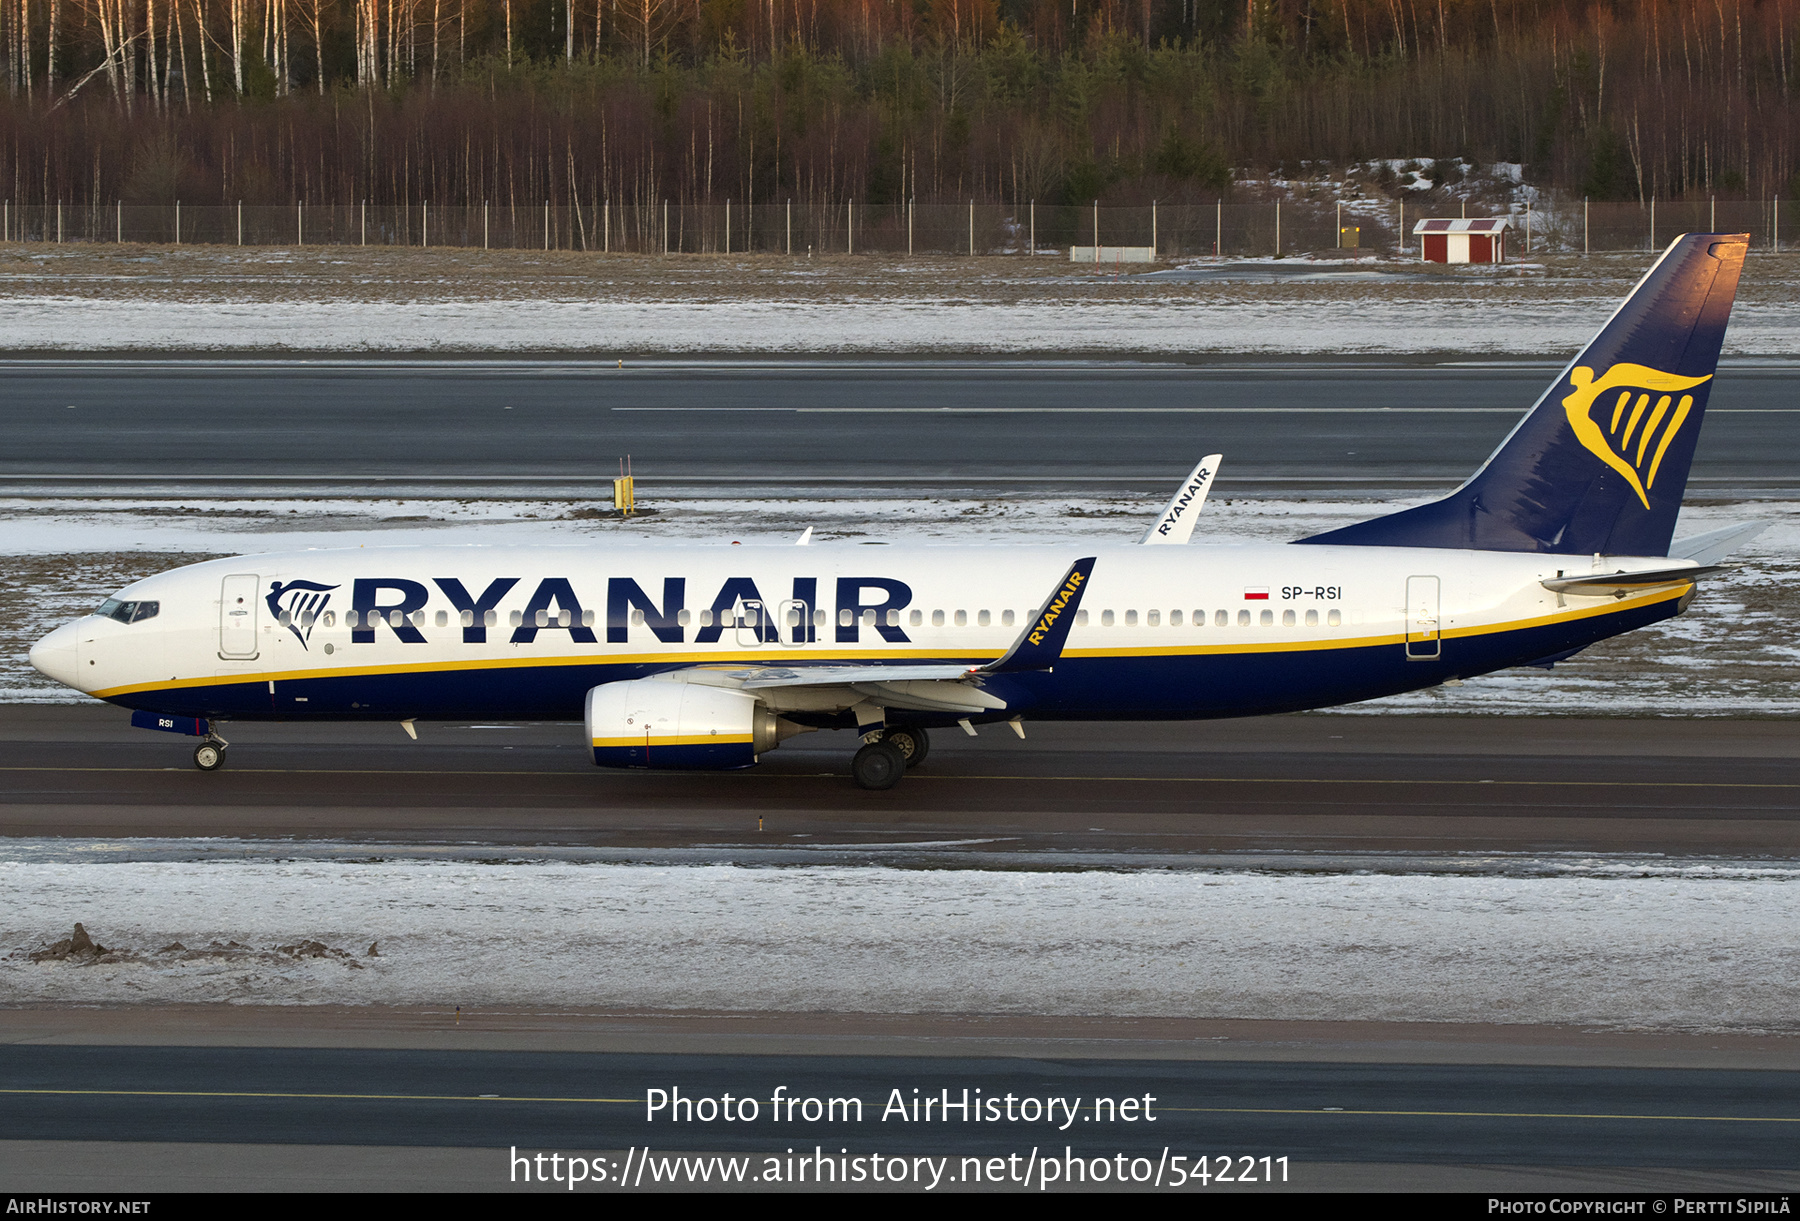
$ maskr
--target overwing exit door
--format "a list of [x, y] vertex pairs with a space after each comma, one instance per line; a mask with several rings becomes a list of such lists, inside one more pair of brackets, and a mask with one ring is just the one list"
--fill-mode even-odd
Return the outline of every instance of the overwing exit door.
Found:
[[1431, 660], [1441, 657], [1440, 608], [1440, 578], [1433, 576], [1415, 576], [1407, 578], [1405, 641], [1405, 654], [1408, 660]]
[[256, 574], [236, 574], [223, 577], [220, 607], [219, 632], [219, 654], [222, 658], [253, 659], [258, 655], [258, 595], [261, 578]]

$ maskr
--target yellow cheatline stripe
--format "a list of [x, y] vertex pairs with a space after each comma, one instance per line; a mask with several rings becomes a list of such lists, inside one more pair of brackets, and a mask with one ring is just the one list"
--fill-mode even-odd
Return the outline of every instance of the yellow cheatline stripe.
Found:
[[[1483, 787], [1560, 788], [1564, 787], [1753, 790], [1800, 790], [1800, 783], [1698, 782], [1603, 780], [1497, 780], [1253, 777], [982, 774], [947, 775], [912, 771], [908, 776], [921, 781], [1026, 781], [1200, 784], [1328, 785], [1332, 786]], [[592, 777], [596, 771], [558, 772], [519, 770], [352, 769], [314, 769], [235, 767], [228, 774], [280, 775], [469, 776]], [[770, 771], [711, 772], [653, 768], [631, 770], [638, 776], [672, 779], [700, 776], [731, 777], [734, 784], [748, 779], [787, 780], [842, 777], [841, 772], [793, 774]], [[36, 773], [149, 774], [172, 772], [187, 774], [193, 769], [179, 766], [134, 768], [104, 767], [0, 766], [0, 772]]]
[[709, 734], [705, 735], [664, 736], [641, 735], [632, 737], [598, 738], [592, 739], [592, 745], [597, 748], [638, 747], [666, 747], [690, 745], [748, 744], [753, 742], [753, 735], [725, 735]]
[[1515, 1112], [1406, 1110], [1339, 1108], [1190, 1108], [1164, 1106], [1157, 1108], [1166, 1113], [1303, 1115], [1509, 1119], [1548, 1119], [1614, 1121], [1628, 1120], [1647, 1121], [1800, 1124], [1800, 1117], [1606, 1113]]
[[398, 1101], [455, 1101], [557, 1103], [643, 1103], [643, 1098], [435, 1095], [278, 1092], [268, 1091], [206, 1091], [95, 1089], [16, 1089], [0, 1089], [0, 1095], [23, 1096], [183, 1097], [190, 1098], [242, 1098]]
[[[585, 666], [684, 665], [735, 668], [758, 666], [795, 667], [853, 661], [943, 660], [945, 664], [980, 663], [1002, 655], [995, 651], [973, 651], [946, 661], [944, 650], [911, 649], [784, 652], [602, 654], [411, 663], [290, 671], [263, 671], [126, 685], [89, 693], [105, 700], [128, 694], [224, 685], [476, 670]], [[1217, 655], [1342, 650], [1399, 644], [1405, 639], [1401, 634], [1290, 642], [1264, 641], [1224, 645], [1203, 644], [1139, 648], [1065, 649], [1064, 655], [1072, 658]], [[1604, 605], [1494, 624], [1448, 629], [1439, 633], [1445, 639], [1471, 638], [1623, 612], [1685, 596], [1694, 583], [1686, 581], [1678, 586], [1610, 601]]]
[[[127, 685], [89, 693], [101, 698], [146, 691], [326, 678], [343, 678], [418, 673], [591, 666], [656, 665], [702, 665], [728, 669], [786, 667], [799, 663], [816, 664], [850, 661], [940, 660], [945, 651], [925, 649], [780, 652], [785, 646], [771, 645], [768, 651], [655, 653], [616, 654], [600, 652], [570, 656], [536, 656], [387, 664], [301, 670], [254, 671]], [[977, 663], [1001, 657], [1001, 651], [975, 651], [966, 655]]]

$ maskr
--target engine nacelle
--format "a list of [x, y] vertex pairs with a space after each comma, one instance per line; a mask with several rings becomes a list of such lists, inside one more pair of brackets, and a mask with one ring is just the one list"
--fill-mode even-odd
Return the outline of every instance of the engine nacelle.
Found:
[[782, 720], [750, 694], [733, 689], [676, 681], [642, 679], [607, 683], [590, 689], [586, 698], [586, 726], [596, 765], [611, 767], [710, 770], [726, 770], [753, 766], [758, 755], [802, 728]]

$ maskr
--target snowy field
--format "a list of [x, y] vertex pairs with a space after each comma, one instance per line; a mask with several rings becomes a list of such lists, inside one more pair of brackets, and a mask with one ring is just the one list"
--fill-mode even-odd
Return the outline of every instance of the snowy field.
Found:
[[[13, 351], [378, 352], [569, 352], [692, 354], [914, 353], [1385, 354], [1454, 351], [1477, 355], [1537, 357], [1579, 349], [1618, 303], [1615, 297], [1510, 300], [1460, 292], [1436, 294], [1427, 302], [1386, 297], [1379, 289], [1281, 301], [1242, 287], [1208, 301], [1161, 293], [1130, 302], [1091, 302], [1077, 299], [979, 302], [925, 295], [897, 300], [822, 303], [773, 300], [624, 302], [584, 300], [428, 302], [105, 301], [0, 295], [7, 347]], [[1735, 311], [1723, 352], [1728, 356], [1800, 357], [1800, 310], [1744, 302]]]
[[[1287, 354], [1459, 353], [1535, 357], [1572, 351], [1588, 339], [1651, 263], [1651, 254], [1547, 255], [1501, 267], [1429, 268], [1405, 258], [1186, 259], [1143, 276], [1072, 267], [1064, 258], [681, 256], [597, 256], [566, 252], [320, 248], [30, 246], [0, 246], [0, 320], [11, 352], [579, 352], [593, 354]], [[1747, 265], [1724, 351], [1730, 356], [1800, 357], [1800, 312], [1791, 307], [1800, 279], [1800, 257], [1756, 251]]]
[[[982, 544], [1054, 537], [1082, 543], [1135, 541], [1160, 507], [1158, 498], [1114, 496], [1008, 500], [946, 497], [788, 501], [711, 498], [658, 492], [659, 514], [624, 522], [580, 516], [588, 507], [568, 501], [314, 500], [0, 500], [0, 702], [79, 701], [85, 699], [40, 677], [25, 662], [30, 643], [133, 579], [213, 556], [315, 547], [414, 543], [624, 545], [683, 540], [715, 543], [789, 541], [811, 525], [818, 545], [868, 545], [891, 541]], [[1800, 502], [1717, 502], [1689, 505], [1679, 535], [1752, 519], [1774, 523], [1678, 619], [1598, 645], [1552, 671], [1522, 669], [1346, 708], [1348, 714], [1401, 712], [1614, 715], [1795, 715], [1800, 704]], [[1194, 542], [1285, 541], [1401, 507], [1407, 501], [1269, 500], [1221, 496], [1209, 503]]]
[[[405, 859], [417, 850], [361, 847], [362, 859], [281, 859], [205, 841], [138, 854], [131, 843], [10, 842], [0, 854], [0, 1004], [152, 1003], [517, 1005], [782, 1011], [1103, 1014], [1222, 1018], [1551, 1023], [1607, 1028], [1800, 1031], [1800, 868], [1790, 864], [1541, 860], [1482, 874], [908, 870], [841, 866], [777, 868]], [[33, 962], [79, 920], [107, 953]]]

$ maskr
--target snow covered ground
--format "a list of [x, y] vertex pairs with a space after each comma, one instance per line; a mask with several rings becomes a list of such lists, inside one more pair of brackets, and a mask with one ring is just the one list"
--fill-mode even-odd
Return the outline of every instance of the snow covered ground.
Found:
[[[812, 525], [819, 545], [862, 545], [881, 541], [999, 543], [1025, 538], [1134, 542], [1160, 506], [1156, 499], [1122, 495], [1026, 499], [934, 497], [900, 499], [746, 500], [668, 490], [656, 494], [660, 513], [626, 522], [575, 516], [586, 508], [567, 501], [319, 500], [0, 500], [0, 702], [82, 701], [33, 672], [25, 660], [31, 642], [131, 580], [209, 556], [355, 544], [442, 543], [639, 544], [660, 541], [788, 541]], [[1395, 712], [1617, 715], [1792, 715], [1800, 711], [1800, 502], [1710, 502], [1687, 507], [1679, 533], [1690, 534], [1748, 519], [1774, 522], [1678, 619], [1598, 645], [1552, 671], [1517, 670], [1343, 709], [1352, 714]], [[1264, 500], [1221, 495], [1208, 505], [1195, 541], [1284, 541], [1395, 509], [1406, 501]]]
[[[1074, 291], [1065, 299], [975, 302], [925, 293], [908, 299], [828, 302], [770, 300], [698, 301], [531, 300], [495, 305], [492, 301], [167, 301], [0, 296], [7, 348], [17, 351], [177, 350], [203, 352], [566, 351], [636, 353], [1183, 353], [1376, 354], [1456, 351], [1470, 354], [1536, 356], [1579, 349], [1616, 305], [1616, 297], [1567, 296], [1553, 302], [1455, 290], [1434, 293], [1430, 301], [1386, 296], [1384, 285], [1313, 299], [1297, 295], [1280, 300], [1241, 285], [1222, 299], [1196, 300], [1170, 292], [1132, 301], [1090, 302]], [[1800, 311], [1746, 302], [1734, 312], [1725, 355], [1800, 356]]]
[[[419, 858], [416, 849], [361, 846], [359, 860], [310, 855], [295, 845], [240, 854], [227, 840], [137, 853], [131, 843], [9, 842], [0, 853], [0, 1004], [108, 1004], [169, 1002], [532, 1005], [864, 1012], [997, 1012], [1303, 1019], [1557, 1023], [1619, 1028], [1796, 1031], [1800, 1020], [1800, 868], [1790, 864], [1600, 860], [1535, 861], [1485, 874], [906, 870], [878, 867], [669, 866]], [[32, 961], [80, 921], [107, 954]]]

